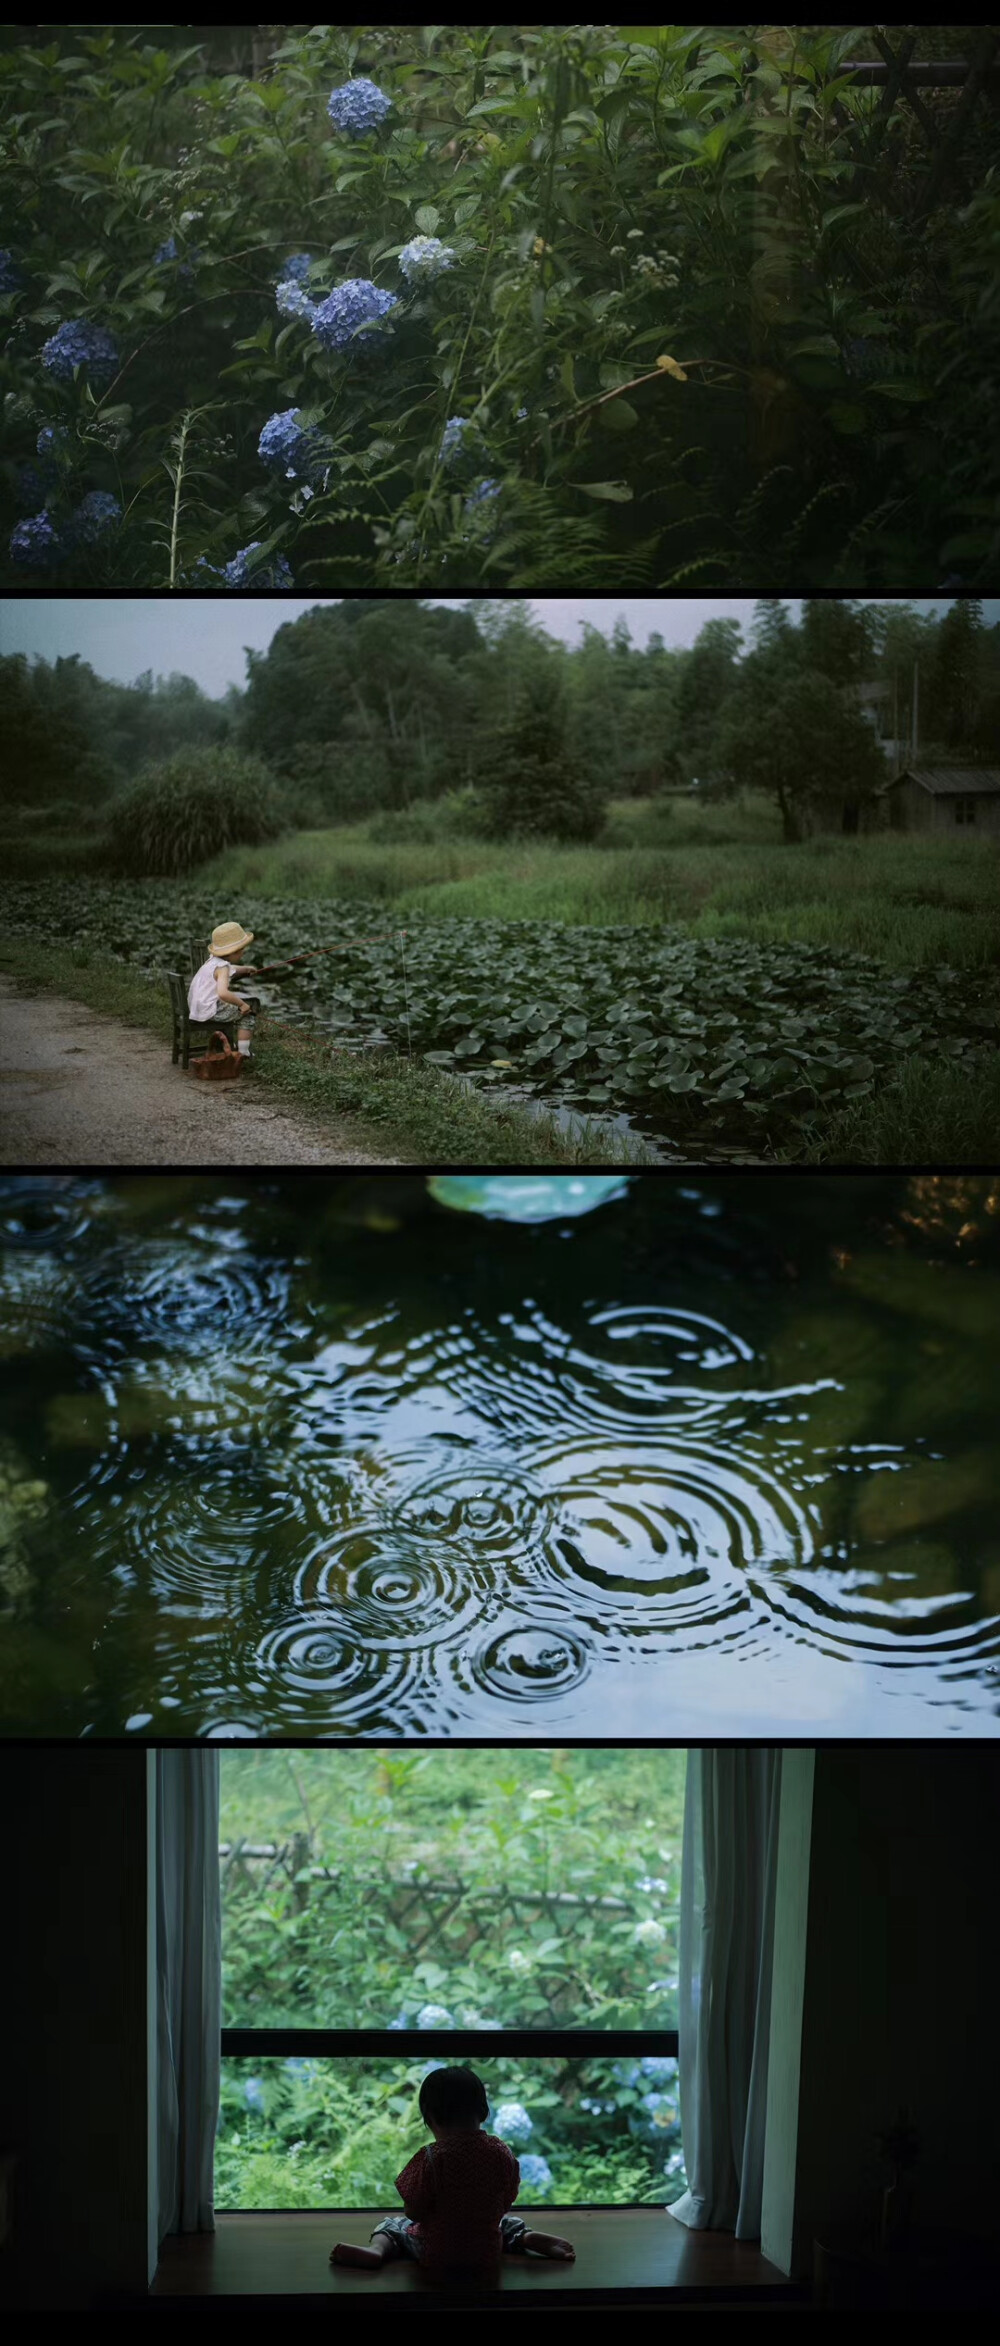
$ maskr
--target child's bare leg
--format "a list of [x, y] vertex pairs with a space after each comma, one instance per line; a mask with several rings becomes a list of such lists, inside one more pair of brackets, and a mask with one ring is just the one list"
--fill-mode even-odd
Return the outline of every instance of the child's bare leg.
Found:
[[331, 2263], [369, 2269], [379, 2269], [393, 2245], [387, 2234], [376, 2234], [369, 2246], [347, 2242], [337, 2242], [329, 2255]]
[[560, 2261], [574, 2261], [575, 2249], [571, 2242], [561, 2237], [528, 2229], [520, 2242], [520, 2253], [536, 2255]]

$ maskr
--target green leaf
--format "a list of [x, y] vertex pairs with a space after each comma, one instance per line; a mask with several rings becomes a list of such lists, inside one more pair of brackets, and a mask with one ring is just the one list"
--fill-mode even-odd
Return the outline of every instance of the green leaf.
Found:
[[429, 236], [435, 235], [441, 220], [441, 214], [433, 204], [421, 204], [414, 213], [415, 224], [420, 233]]
[[621, 503], [632, 501], [634, 492], [631, 486], [621, 480], [612, 482], [592, 483], [569, 482], [568, 486], [578, 489], [582, 493], [597, 500]]
[[623, 399], [614, 399], [606, 404], [600, 411], [600, 420], [604, 429], [616, 432], [626, 432], [634, 429], [639, 420], [637, 411], [631, 404]]

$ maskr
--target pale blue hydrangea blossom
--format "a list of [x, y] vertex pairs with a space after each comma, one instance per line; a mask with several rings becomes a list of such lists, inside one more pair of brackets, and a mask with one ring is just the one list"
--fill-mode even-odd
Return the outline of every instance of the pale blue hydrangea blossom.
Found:
[[501, 483], [488, 477], [479, 483], [469, 494], [465, 500], [464, 509], [467, 515], [473, 515], [486, 504], [499, 496]]
[[282, 282], [293, 281], [304, 284], [312, 264], [312, 256], [307, 253], [300, 253], [292, 256], [283, 263], [281, 271]]
[[276, 305], [280, 314], [289, 317], [306, 319], [311, 322], [314, 314], [315, 305], [301, 284], [291, 279], [279, 282], [276, 291]]
[[471, 429], [471, 418], [454, 417], [447, 420], [442, 435], [440, 451], [440, 460], [442, 464], [447, 464], [464, 451], [464, 435]]
[[24, 275], [9, 248], [0, 248], [0, 293], [17, 291], [25, 282]]
[[392, 107], [392, 99], [367, 77], [357, 77], [331, 91], [326, 110], [334, 128], [352, 137], [361, 137], [378, 128]]
[[64, 425], [42, 426], [38, 434], [36, 444], [36, 452], [40, 457], [66, 461], [70, 452], [70, 434]]
[[12, 561], [19, 566], [29, 568], [45, 568], [61, 558], [65, 550], [60, 534], [46, 510], [33, 518], [24, 520], [17, 524], [10, 538], [10, 553]]
[[399, 267], [409, 283], [417, 283], [432, 280], [449, 268], [457, 258], [456, 252], [436, 237], [418, 235], [407, 243], [399, 252]]
[[502, 2140], [515, 2147], [527, 2141], [533, 2130], [533, 2123], [523, 2106], [515, 2102], [500, 2104], [493, 2114], [493, 2131]]
[[308, 478], [316, 452], [314, 435], [300, 425], [296, 408], [275, 413], [262, 428], [257, 449], [261, 460], [271, 468], [281, 470], [290, 478]]
[[119, 365], [119, 351], [111, 335], [103, 328], [83, 319], [63, 323], [42, 347], [41, 363], [57, 380], [71, 381], [77, 367], [86, 366], [93, 380], [112, 378]]
[[261, 541], [254, 541], [225, 565], [223, 574], [225, 582], [230, 588], [241, 589], [249, 587], [284, 588], [293, 585], [292, 573], [286, 558], [280, 554], [275, 554], [268, 560], [254, 564], [253, 557], [261, 553]]
[[339, 350], [346, 348], [360, 328], [383, 317], [397, 305], [397, 297], [378, 288], [369, 280], [354, 279], [345, 281], [331, 292], [324, 301], [313, 307], [311, 323], [313, 332], [324, 349]]
[[552, 2172], [546, 2159], [538, 2154], [528, 2154], [521, 2157], [519, 2163], [521, 2184], [533, 2190], [547, 2190], [552, 2184]]
[[447, 2009], [442, 2006], [430, 2003], [421, 2007], [417, 2015], [417, 2028], [424, 2029], [451, 2028], [454, 2024], [453, 2017]]

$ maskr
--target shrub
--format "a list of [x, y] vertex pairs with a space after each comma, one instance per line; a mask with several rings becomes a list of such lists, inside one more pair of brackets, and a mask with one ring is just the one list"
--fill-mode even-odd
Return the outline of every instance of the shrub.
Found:
[[115, 802], [109, 816], [108, 861], [115, 870], [130, 877], [183, 876], [227, 847], [243, 844], [255, 845], [277, 836], [283, 827], [274, 799], [271, 777], [262, 765], [226, 746], [202, 751], [183, 751], [166, 763], [148, 769]]

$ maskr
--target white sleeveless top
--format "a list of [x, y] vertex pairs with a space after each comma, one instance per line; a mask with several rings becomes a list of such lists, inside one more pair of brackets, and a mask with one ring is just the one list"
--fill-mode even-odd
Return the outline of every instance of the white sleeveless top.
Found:
[[[222, 985], [228, 990], [231, 965], [211, 956], [197, 971], [188, 989], [188, 1007], [190, 1019], [198, 1021], [207, 1021], [214, 1017], [219, 1010], [217, 976], [221, 978]], [[223, 1012], [228, 1011], [229, 1005], [222, 1005]]]

